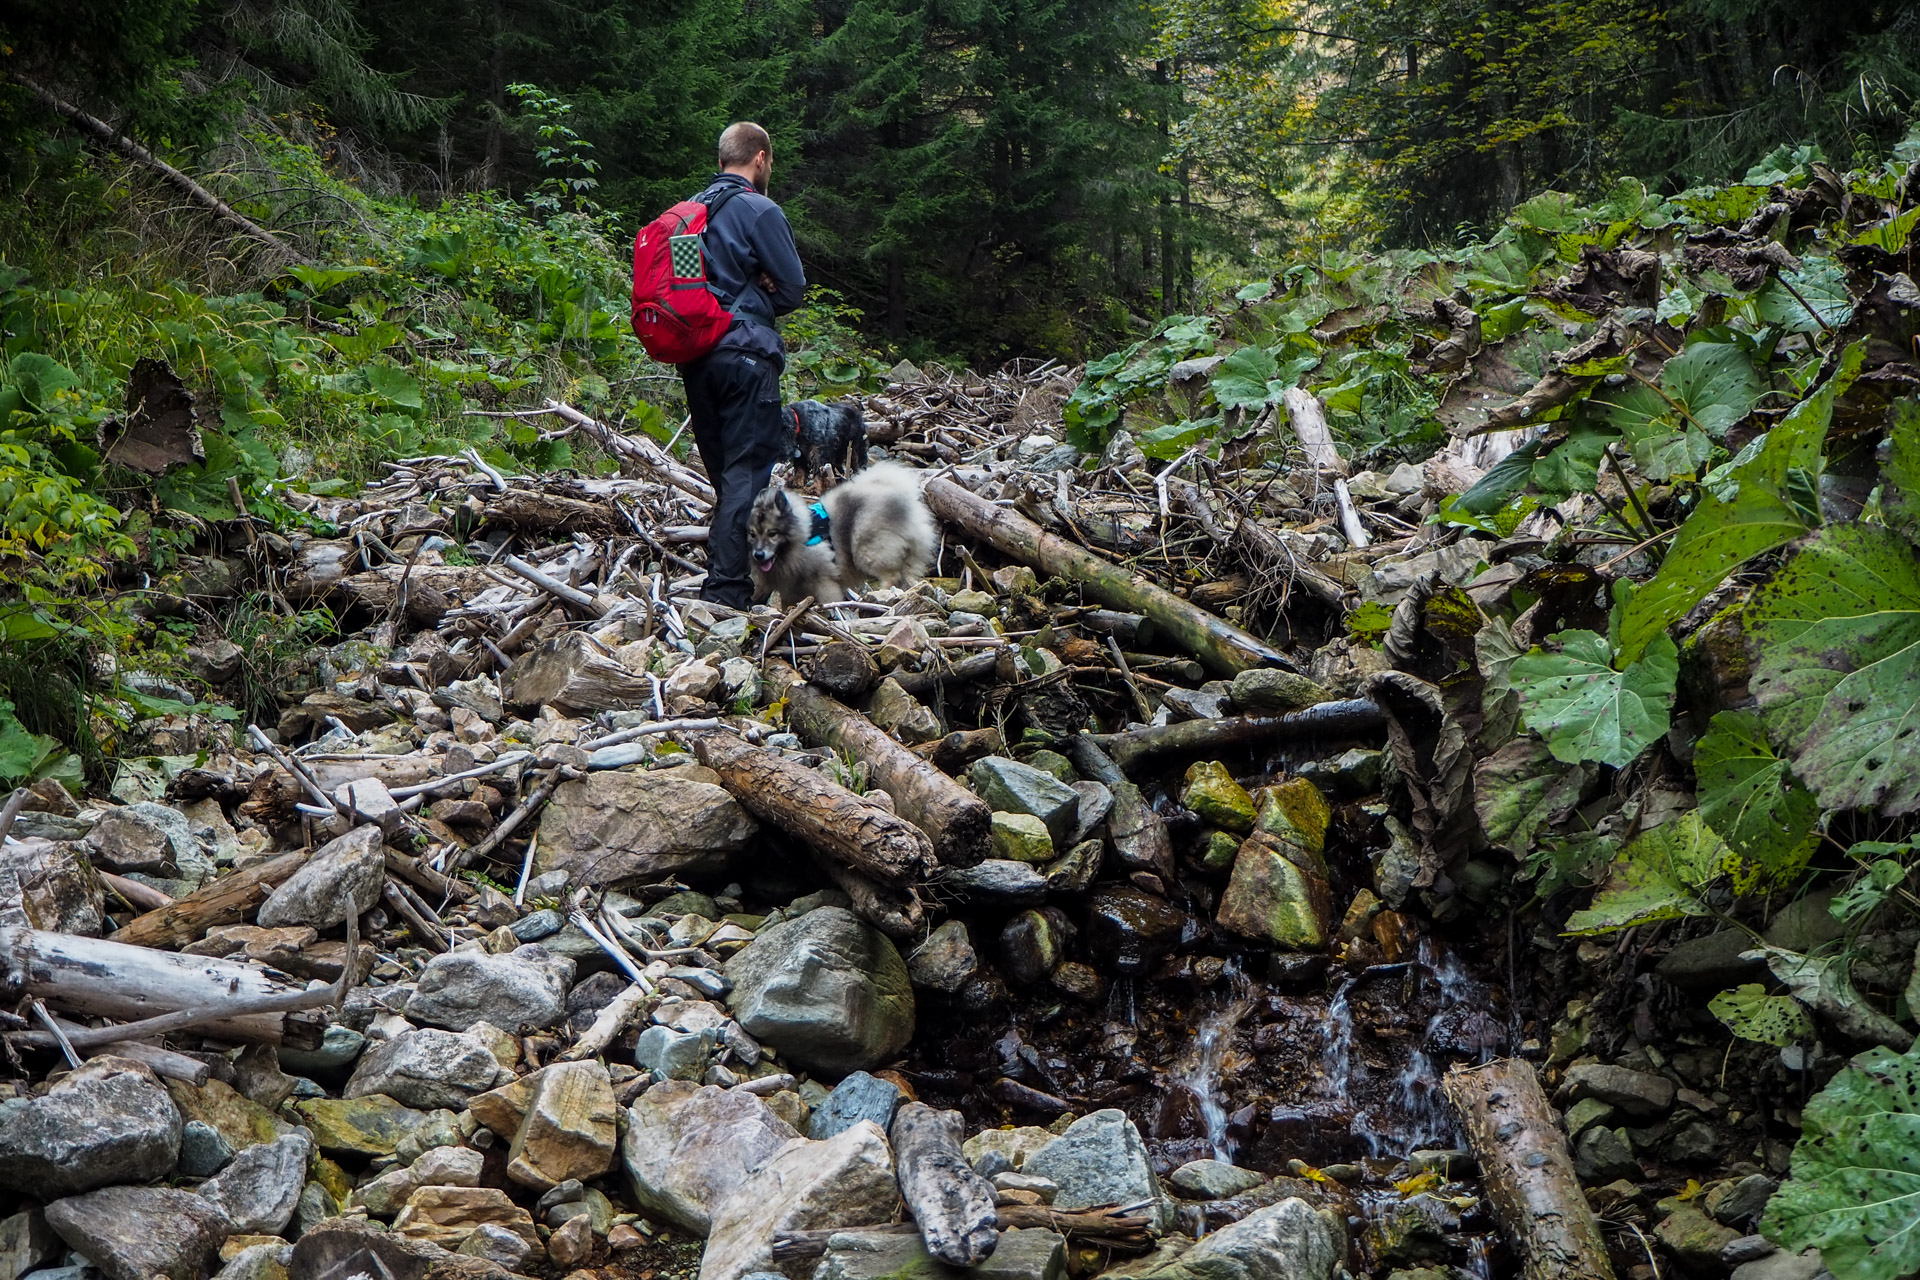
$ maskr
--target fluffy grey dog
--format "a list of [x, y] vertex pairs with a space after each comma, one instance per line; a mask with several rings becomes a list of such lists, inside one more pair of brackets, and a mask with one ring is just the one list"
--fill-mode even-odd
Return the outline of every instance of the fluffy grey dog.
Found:
[[822, 604], [845, 600], [849, 584], [903, 585], [923, 575], [937, 547], [938, 531], [920, 493], [919, 473], [898, 464], [880, 462], [830, 490], [817, 502], [773, 484], [756, 496], [750, 515], [748, 537], [757, 583], [755, 600], [764, 600], [775, 591], [787, 605], [810, 595]]

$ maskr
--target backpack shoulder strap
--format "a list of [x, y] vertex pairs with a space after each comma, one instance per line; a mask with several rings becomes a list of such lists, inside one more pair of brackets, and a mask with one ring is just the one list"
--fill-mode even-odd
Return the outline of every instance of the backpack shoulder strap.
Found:
[[704, 192], [695, 197], [695, 201], [704, 205], [708, 210], [707, 224], [710, 229], [720, 212], [735, 196], [745, 193], [753, 188], [729, 184], [726, 188], [708, 197], [708, 193]]

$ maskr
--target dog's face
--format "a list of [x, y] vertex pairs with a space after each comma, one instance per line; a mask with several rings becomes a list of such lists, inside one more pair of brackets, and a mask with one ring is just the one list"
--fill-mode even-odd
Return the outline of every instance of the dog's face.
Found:
[[784, 490], [775, 484], [757, 495], [751, 507], [748, 529], [748, 539], [751, 559], [756, 571], [763, 574], [770, 572], [779, 558], [789, 547], [792, 537], [793, 512]]

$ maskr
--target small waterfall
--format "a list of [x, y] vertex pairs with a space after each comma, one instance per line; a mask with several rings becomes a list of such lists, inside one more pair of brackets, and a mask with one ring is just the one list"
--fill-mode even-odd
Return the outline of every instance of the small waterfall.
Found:
[[1233, 996], [1223, 1008], [1207, 1016], [1196, 1030], [1193, 1060], [1176, 1080], [1190, 1089], [1196, 1099], [1216, 1159], [1231, 1162], [1234, 1156], [1234, 1144], [1228, 1139], [1228, 1108], [1221, 1095], [1222, 1071], [1233, 1032], [1252, 1007], [1252, 988], [1236, 962], [1229, 962], [1225, 972], [1233, 988]]

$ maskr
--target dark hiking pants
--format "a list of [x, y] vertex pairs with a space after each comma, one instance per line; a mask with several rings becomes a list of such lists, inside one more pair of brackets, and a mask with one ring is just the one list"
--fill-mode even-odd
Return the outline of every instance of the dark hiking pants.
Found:
[[772, 468], [792, 451], [791, 431], [781, 411], [778, 364], [762, 355], [724, 347], [681, 367], [694, 439], [716, 495], [707, 547], [708, 571], [701, 598], [744, 610], [750, 605], [754, 589], [747, 542], [749, 511], [753, 499], [768, 483]]

